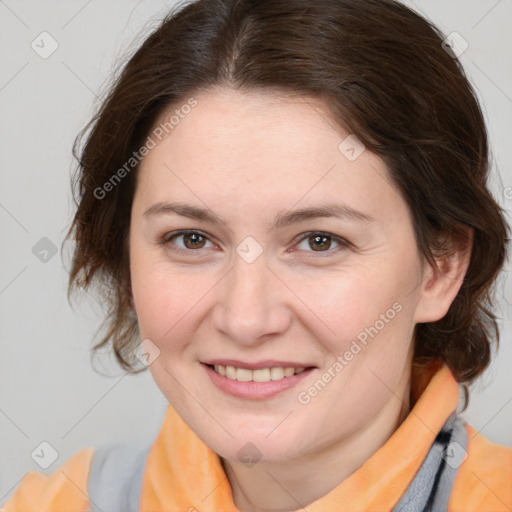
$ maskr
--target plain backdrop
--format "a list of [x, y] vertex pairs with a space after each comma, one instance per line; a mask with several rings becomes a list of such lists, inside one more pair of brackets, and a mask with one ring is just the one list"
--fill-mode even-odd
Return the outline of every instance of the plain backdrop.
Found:
[[[78, 0], [56, 1], [0, 0], [0, 222], [2, 236], [0, 274], [1, 348], [0, 375], [0, 503], [4, 503], [27, 471], [53, 472], [80, 449], [109, 441], [152, 439], [158, 434], [167, 403], [148, 372], [135, 376], [127, 376], [107, 358], [95, 366], [109, 377], [95, 371], [91, 365], [90, 348], [103, 311], [93, 296], [86, 296], [73, 311], [67, 301], [67, 270], [59, 250], [73, 213], [70, 179], [74, 166], [71, 151], [74, 138], [94, 111], [98, 96], [112, 74], [113, 67], [131, 53], [173, 3], [169, 1], [145, 0]], [[492, 192], [505, 209], [512, 210], [512, 184], [510, 138], [512, 127], [512, 2], [508, 0], [418, 0], [405, 2], [435, 22], [447, 34], [458, 32], [469, 46], [460, 58], [482, 102], [490, 132], [494, 163], [491, 181]], [[492, 441], [512, 446], [512, 285], [510, 261], [498, 284], [502, 346], [490, 369], [472, 388], [472, 399], [464, 417]], [[57, 453], [57, 459], [46, 469], [40, 468], [31, 455], [47, 442]]]

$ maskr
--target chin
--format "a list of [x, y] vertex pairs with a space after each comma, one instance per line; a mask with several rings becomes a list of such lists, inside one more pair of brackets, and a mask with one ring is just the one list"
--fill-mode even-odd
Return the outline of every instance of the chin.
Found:
[[219, 456], [233, 463], [243, 463], [250, 467], [255, 464], [274, 463], [291, 460], [301, 455], [297, 451], [297, 447], [296, 443], [285, 442], [281, 437], [271, 441], [264, 438], [253, 438], [251, 441], [249, 436], [241, 438], [236, 438], [228, 445], [214, 443], [210, 446]]

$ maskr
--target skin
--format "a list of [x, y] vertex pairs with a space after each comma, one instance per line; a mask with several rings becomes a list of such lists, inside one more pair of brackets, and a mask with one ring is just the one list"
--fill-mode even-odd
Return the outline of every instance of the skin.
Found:
[[[443, 264], [443, 273], [434, 272], [417, 250], [410, 213], [383, 162], [367, 149], [353, 162], [337, 149], [348, 133], [335, 124], [320, 101], [268, 93], [244, 93], [222, 87], [195, 95], [198, 105], [142, 161], [132, 208], [129, 246], [133, 299], [142, 339], [151, 339], [161, 354], [149, 367], [156, 383], [184, 420], [221, 458], [231, 484], [236, 507], [245, 512], [294, 511], [324, 496], [350, 475], [389, 438], [408, 414], [414, 324], [442, 319], [460, 287], [469, 261], [469, 252], [459, 247]], [[254, 362], [268, 359], [298, 361], [317, 368], [294, 387], [263, 401], [231, 397], [214, 386], [200, 362], [216, 358], [228, 358]], [[308, 389], [368, 326], [373, 326], [397, 301], [402, 308], [307, 405], [298, 402], [298, 393]], [[276, 214], [332, 202], [345, 204], [373, 218], [370, 222], [345, 218], [317, 218], [270, 230]], [[143, 215], [155, 203], [177, 201], [208, 209], [226, 221], [221, 226], [175, 214]], [[249, 235], [264, 249], [255, 261], [247, 264], [235, 249]], [[256, 446], [262, 458], [250, 468], [239, 460], [237, 452], [249, 441]], [[181, 236], [159, 243], [166, 234], [190, 228], [207, 238], [191, 240]], [[315, 251], [314, 236], [309, 230], [334, 234]], [[349, 245], [338, 244], [335, 235], [347, 241]]]

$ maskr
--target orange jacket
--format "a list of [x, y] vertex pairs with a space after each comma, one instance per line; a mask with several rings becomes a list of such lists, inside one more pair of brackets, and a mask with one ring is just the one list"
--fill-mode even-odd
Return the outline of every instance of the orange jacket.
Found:
[[[384, 445], [350, 476], [324, 497], [307, 506], [309, 512], [351, 511], [390, 511], [403, 495], [425, 458], [437, 434], [458, 403], [459, 391], [456, 381], [448, 368], [443, 365], [423, 386], [424, 390], [416, 401], [410, 414]], [[146, 461], [139, 508], [140, 512], [197, 511], [204, 512], [237, 511], [232, 499], [231, 487], [218, 457], [184, 422], [169, 404], [161, 430], [150, 450]], [[492, 443], [470, 426], [465, 424], [468, 436], [467, 459], [460, 465], [450, 497], [448, 512], [503, 512], [512, 510], [512, 449]], [[89, 471], [94, 449], [88, 447], [78, 452], [48, 477], [33, 471], [26, 475], [3, 510], [9, 512], [86, 512], [90, 506], [87, 492]]]

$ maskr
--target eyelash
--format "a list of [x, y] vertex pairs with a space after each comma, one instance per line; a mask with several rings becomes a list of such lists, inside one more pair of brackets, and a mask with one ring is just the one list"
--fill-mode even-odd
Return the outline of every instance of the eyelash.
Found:
[[[323, 254], [322, 253], [329, 255], [335, 252], [351, 247], [351, 244], [346, 240], [331, 233], [319, 231], [311, 231], [302, 234], [292, 241], [299, 243], [315, 236], [324, 236], [339, 244], [339, 247], [322, 251], [304, 251], [307, 252]], [[160, 246], [165, 246], [174, 252], [181, 253], [186, 253], [190, 254], [196, 252], [200, 252], [202, 248], [198, 249], [185, 249], [175, 246], [171, 247], [171, 241], [175, 238], [189, 234], [196, 234], [206, 239], [211, 242], [208, 236], [202, 232], [197, 230], [183, 230], [165, 234], [158, 242]]]

